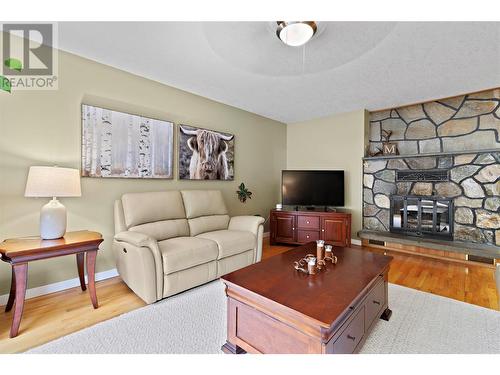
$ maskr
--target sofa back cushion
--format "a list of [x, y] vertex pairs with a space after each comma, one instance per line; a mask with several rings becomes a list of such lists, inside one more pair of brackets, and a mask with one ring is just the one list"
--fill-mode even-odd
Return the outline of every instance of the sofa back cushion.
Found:
[[229, 218], [227, 209], [223, 199], [222, 194], [219, 190], [183, 190], [182, 193], [186, 215], [188, 219], [191, 237], [203, 233], [218, 230], [228, 229]]
[[181, 191], [187, 219], [191, 219], [203, 216], [220, 215], [227, 215], [228, 213], [221, 192], [218, 190], [184, 190]]
[[182, 197], [179, 191], [167, 191], [163, 192], [131, 193], [122, 195], [122, 203], [124, 216], [124, 220], [128, 230], [140, 232], [148, 235], [154, 238], [158, 241], [174, 237], [183, 236], [189, 236], [189, 227], [186, 219]]

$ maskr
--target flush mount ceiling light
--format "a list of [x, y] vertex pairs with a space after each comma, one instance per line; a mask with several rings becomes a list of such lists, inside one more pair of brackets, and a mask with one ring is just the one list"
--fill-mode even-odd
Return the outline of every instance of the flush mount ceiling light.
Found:
[[290, 46], [300, 46], [308, 42], [312, 37], [315, 33], [317, 29], [317, 24], [313, 21], [277, 21], [278, 27], [276, 33], [279, 39], [284, 43]]

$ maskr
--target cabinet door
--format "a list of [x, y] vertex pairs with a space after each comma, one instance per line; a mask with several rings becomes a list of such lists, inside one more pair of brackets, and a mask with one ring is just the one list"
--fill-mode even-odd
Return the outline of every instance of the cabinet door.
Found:
[[347, 246], [347, 224], [345, 218], [322, 218], [321, 227], [321, 238], [328, 244], [336, 246]]
[[277, 242], [296, 242], [296, 238], [295, 233], [296, 233], [295, 226], [295, 215], [285, 214], [279, 213], [281, 214], [275, 214], [274, 233], [274, 240]]

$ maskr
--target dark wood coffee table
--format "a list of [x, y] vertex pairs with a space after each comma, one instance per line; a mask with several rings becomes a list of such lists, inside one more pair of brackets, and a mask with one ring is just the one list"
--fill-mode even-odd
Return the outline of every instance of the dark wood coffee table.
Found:
[[328, 262], [327, 269], [315, 275], [307, 275], [293, 269], [293, 262], [308, 254], [316, 254], [316, 243], [309, 243], [223, 276], [222, 280], [226, 285], [228, 316], [228, 326], [227, 341], [221, 348], [226, 353], [353, 353], [359, 350], [378, 318], [389, 320], [391, 313], [388, 304], [387, 276], [392, 257], [374, 253], [360, 249], [334, 247], [334, 254], [339, 258], [336, 266]]

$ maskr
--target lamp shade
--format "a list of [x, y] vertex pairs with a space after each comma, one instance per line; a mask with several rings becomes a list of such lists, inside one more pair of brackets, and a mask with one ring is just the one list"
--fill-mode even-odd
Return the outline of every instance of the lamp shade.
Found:
[[43, 166], [32, 166], [29, 170], [25, 193], [25, 197], [77, 197], [81, 196], [80, 176], [78, 169]]

